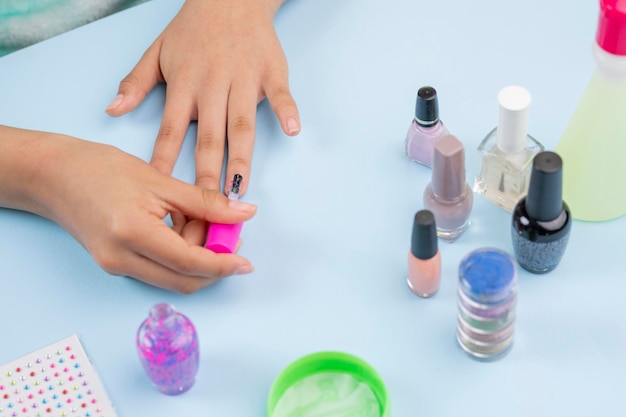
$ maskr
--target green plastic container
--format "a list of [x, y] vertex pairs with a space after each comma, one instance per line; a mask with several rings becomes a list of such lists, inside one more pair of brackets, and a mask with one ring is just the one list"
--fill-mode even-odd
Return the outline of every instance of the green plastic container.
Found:
[[[275, 413], [281, 399], [289, 389], [298, 389], [299, 383], [307, 378], [322, 374], [345, 375], [369, 387], [377, 403], [380, 417], [390, 417], [390, 403], [386, 388], [380, 376], [373, 367], [358, 357], [346, 353], [327, 351], [310, 354], [299, 359], [290, 364], [278, 375], [270, 389], [267, 406], [267, 417], [282, 417]], [[300, 392], [301, 395], [306, 396], [307, 392]], [[330, 415], [327, 417], [335, 417]]]

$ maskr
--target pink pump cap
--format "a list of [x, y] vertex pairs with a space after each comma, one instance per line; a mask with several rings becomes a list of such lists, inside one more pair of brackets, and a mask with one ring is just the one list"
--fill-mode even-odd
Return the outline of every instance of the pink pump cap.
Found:
[[600, 0], [600, 13], [596, 37], [597, 44], [604, 50], [609, 53], [622, 56], [626, 55], [626, 0]]
[[243, 223], [228, 224], [212, 223], [209, 225], [205, 247], [215, 253], [234, 253], [237, 247], [241, 230], [242, 230]]

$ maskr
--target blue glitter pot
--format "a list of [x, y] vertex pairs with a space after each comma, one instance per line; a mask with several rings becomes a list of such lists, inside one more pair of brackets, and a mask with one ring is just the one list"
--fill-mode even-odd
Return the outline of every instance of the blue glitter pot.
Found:
[[459, 269], [457, 331], [457, 340], [462, 349], [473, 358], [486, 361], [499, 359], [509, 352], [513, 344], [514, 332], [515, 310], [517, 299], [517, 279], [518, 273], [517, 264], [513, 257], [507, 253], [498, 249], [490, 248], [482, 248], [469, 253], [461, 262]]

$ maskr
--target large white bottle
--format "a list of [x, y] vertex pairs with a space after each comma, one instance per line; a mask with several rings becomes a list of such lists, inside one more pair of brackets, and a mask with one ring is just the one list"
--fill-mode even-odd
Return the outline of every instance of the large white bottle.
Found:
[[626, 0], [600, 0], [600, 14], [593, 52], [597, 67], [556, 149], [557, 153], [562, 157], [564, 165], [563, 184], [563, 198], [569, 206], [573, 217], [580, 220], [593, 221], [603, 221], [613, 219], [626, 214]]

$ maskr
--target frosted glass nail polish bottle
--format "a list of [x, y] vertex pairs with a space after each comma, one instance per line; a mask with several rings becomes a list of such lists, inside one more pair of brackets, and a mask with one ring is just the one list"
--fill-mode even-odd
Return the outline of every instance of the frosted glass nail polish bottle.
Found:
[[425, 86], [419, 89], [417, 95], [415, 109], [415, 116], [410, 126], [406, 137], [405, 146], [405, 152], [407, 157], [411, 160], [424, 165], [428, 167], [432, 167], [432, 162], [434, 146], [437, 139], [449, 133], [443, 122], [439, 119], [438, 100], [436, 91], [433, 87]]
[[563, 179], [563, 195], [570, 207], [574, 218], [587, 221], [604, 221], [616, 218], [626, 214], [626, 188], [623, 183], [626, 176], [626, 164], [624, 158], [626, 149], [626, 0], [600, 0], [600, 11], [595, 42], [593, 44], [593, 55], [596, 62], [596, 68], [583, 94], [573, 115], [556, 148], [557, 152], [567, 164], [568, 170]]
[[423, 298], [430, 298], [439, 290], [441, 271], [441, 257], [438, 248], [435, 219], [433, 213], [427, 210], [420, 210], [415, 214], [414, 219], [411, 240], [411, 244], [408, 256], [408, 275], [407, 279], [408, 285], [413, 293]]
[[197, 333], [193, 324], [186, 316], [176, 311], [172, 305], [164, 303], [155, 304], [150, 310], [149, 316], [139, 327], [136, 338], [136, 345], [140, 359], [145, 371], [155, 387], [161, 392], [168, 395], [176, 395], [184, 393], [194, 384], [199, 367], [199, 349]]
[[465, 169], [465, 157], [463, 144], [453, 135], [446, 135], [436, 142], [433, 156], [432, 179], [425, 189], [423, 197], [424, 207], [432, 212], [435, 218], [438, 237], [447, 242], [452, 242], [459, 238], [469, 226], [471, 209], [473, 204], [473, 192], [466, 182]]
[[532, 158], [538, 153], [544, 150], [544, 146], [527, 133], [527, 121], [528, 109], [531, 102], [531, 96], [527, 89], [519, 86], [507, 86], [498, 93], [499, 113], [498, 124], [481, 143], [478, 149], [482, 156], [482, 167], [474, 182], [473, 191], [484, 198], [508, 211], [512, 211], [518, 201], [526, 195], [528, 188]]

